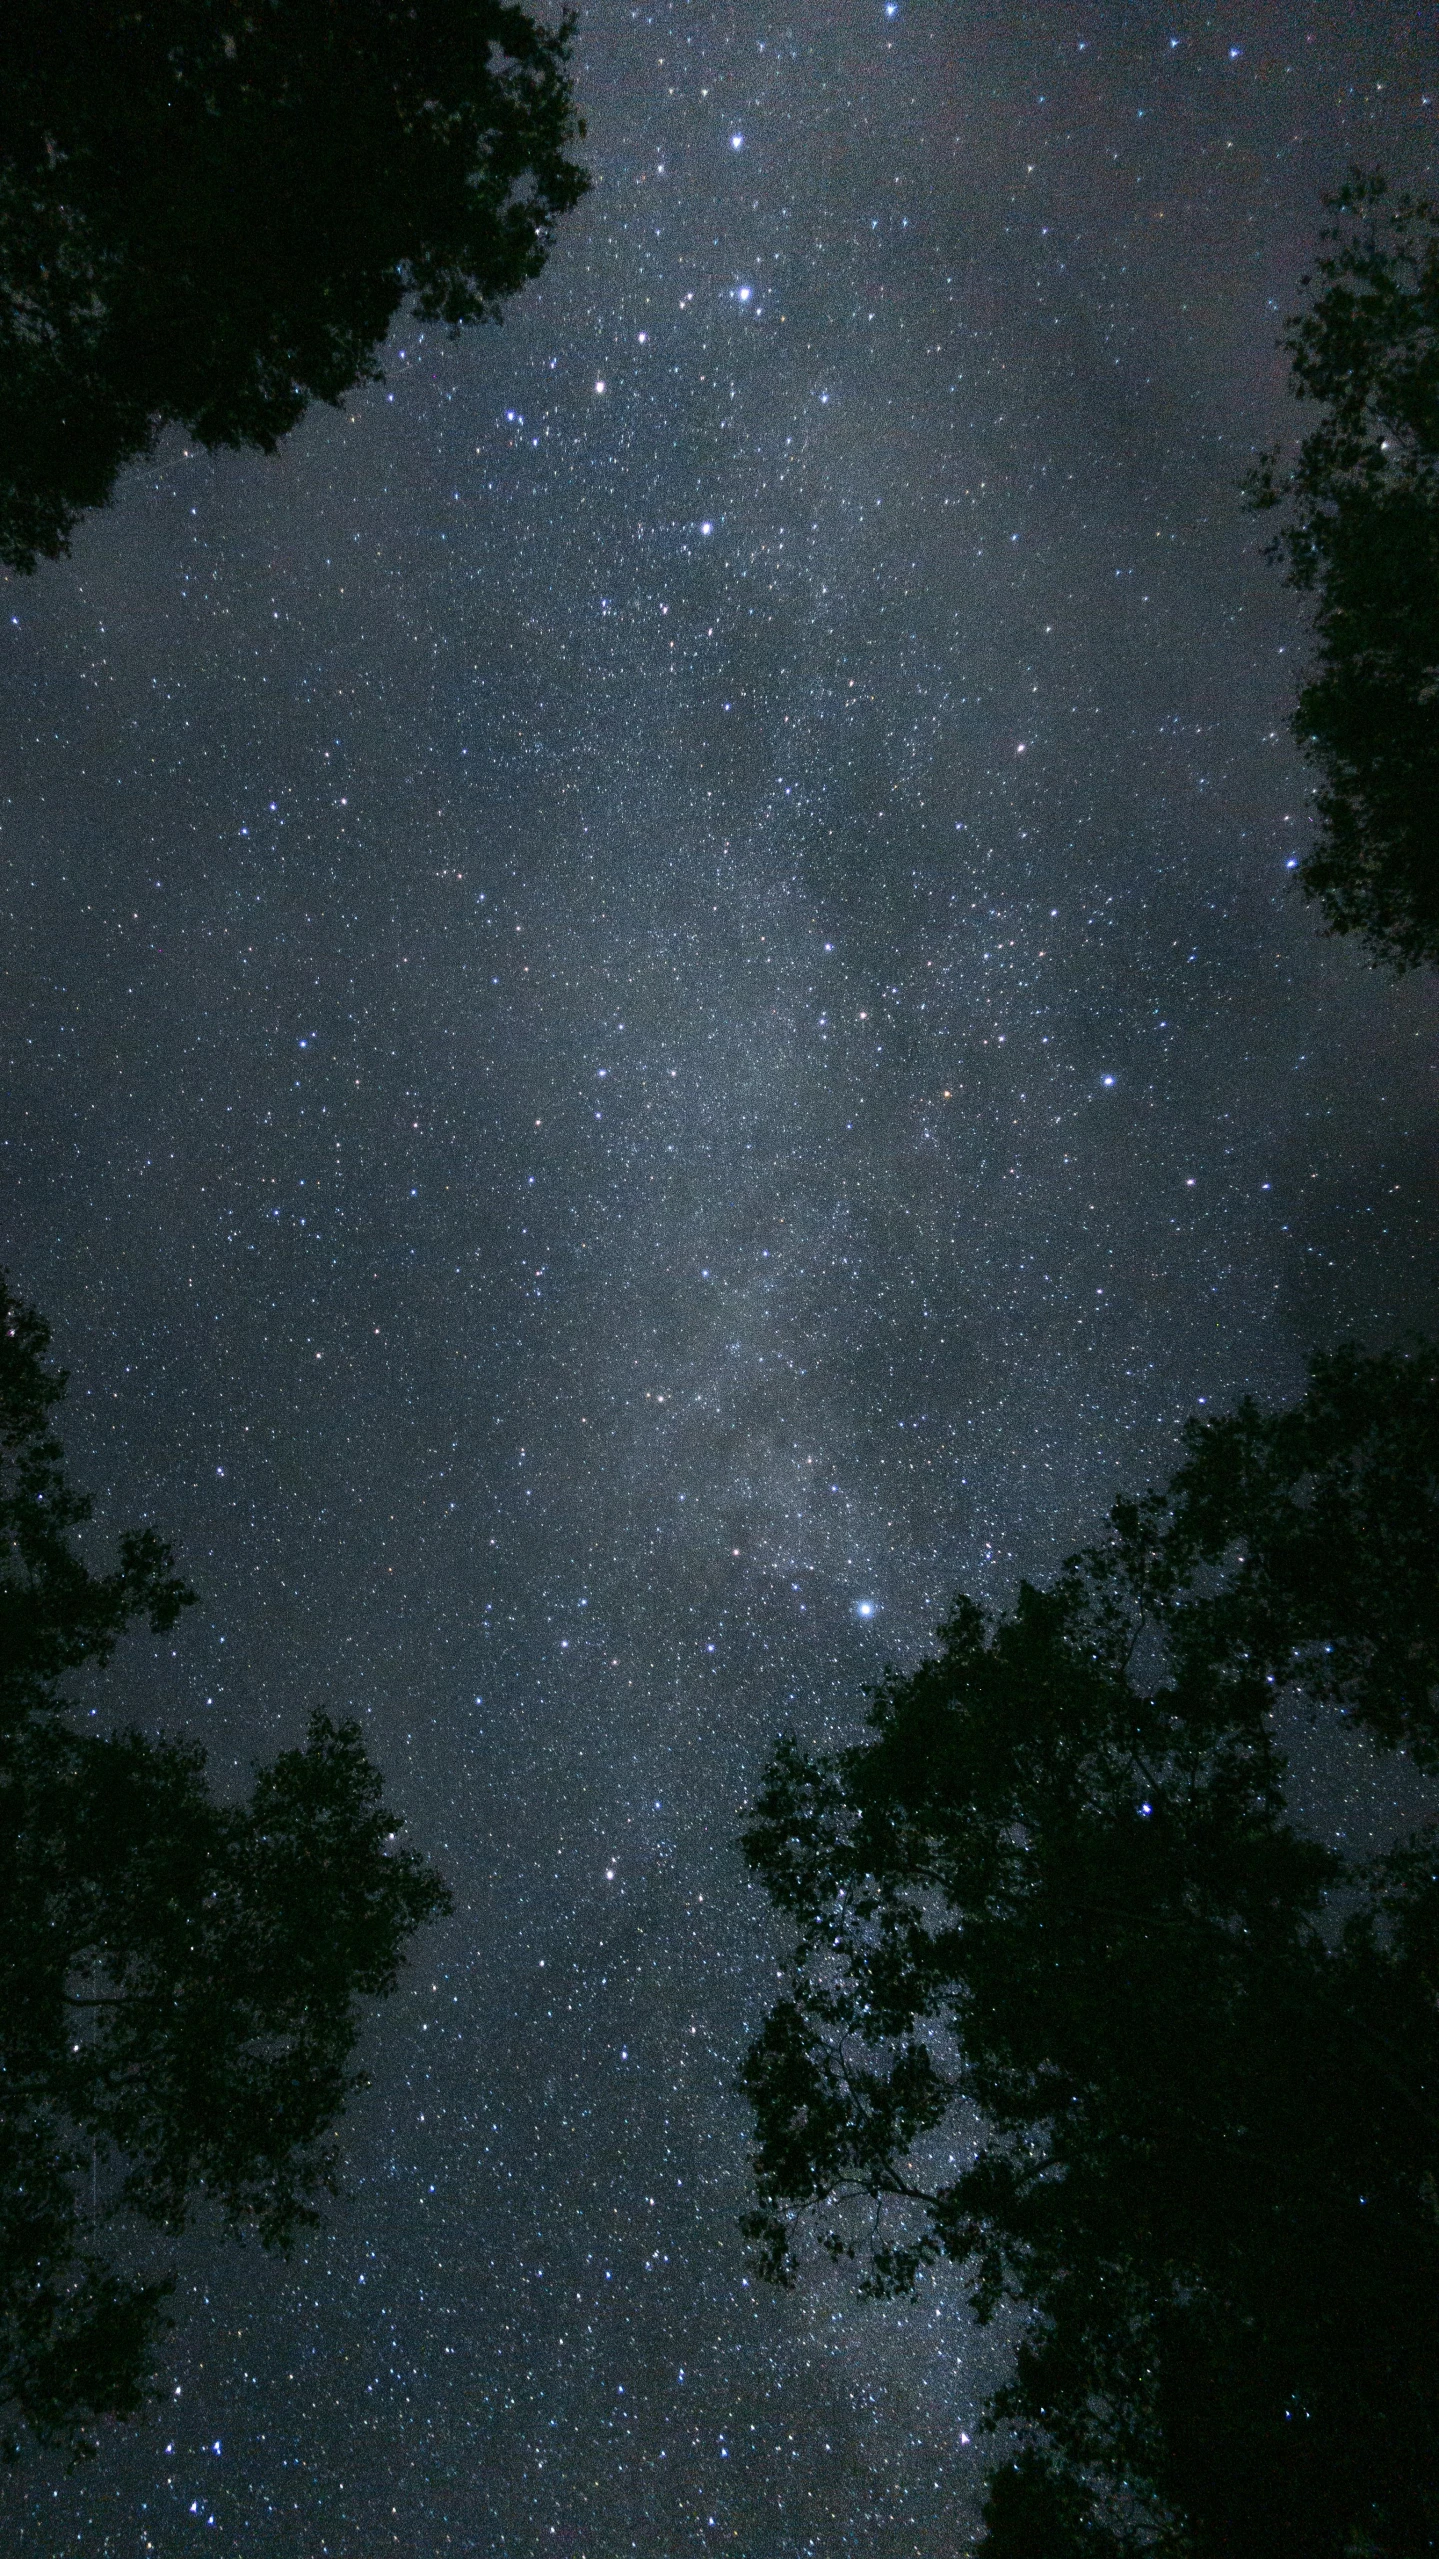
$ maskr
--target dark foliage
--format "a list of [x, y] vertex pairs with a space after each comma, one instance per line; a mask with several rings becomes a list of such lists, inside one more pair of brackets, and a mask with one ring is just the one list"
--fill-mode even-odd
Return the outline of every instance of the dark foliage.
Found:
[[1322, 411], [1290, 468], [1268, 455], [1249, 486], [1252, 506], [1284, 511], [1270, 554], [1285, 561], [1290, 584], [1315, 597], [1316, 657], [1293, 716], [1294, 735], [1319, 768], [1318, 829], [1298, 876], [1335, 933], [1356, 933], [1377, 960], [1399, 971], [1439, 960], [1439, 215], [1430, 203], [1390, 194], [1383, 177], [1357, 175], [1328, 203], [1335, 214], [1310, 305], [1285, 331], [1293, 391]]
[[445, 1888], [418, 1854], [393, 1848], [397, 1824], [354, 1726], [314, 1715], [306, 1743], [260, 1771], [248, 1801], [221, 1803], [208, 1790], [199, 1747], [75, 1720], [58, 1686], [65, 1673], [106, 1663], [129, 1623], [167, 1631], [193, 1596], [174, 1574], [169, 1549], [149, 1532], [123, 1540], [118, 1570], [93, 1575], [72, 1541], [90, 1506], [68, 1487], [51, 1421], [66, 1381], [47, 1366], [48, 1330], [35, 1312], [11, 1302], [0, 1280], [0, 1965], [0, 2389], [14, 2450], [23, 2430], [80, 2451], [95, 2420], [133, 2415], [143, 2404], [169, 2283], [143, 2280], [123, 2263], [137, 2228], [177, 2231], [207, 2201], [228, 2227], [283, 2248], [336, 2184], [335, 2125], [360, 2076], [350, 2067], [362, 1998], [388, 1993], [410, 1934], [449, 1905]]
[[407, 298], [421, 318], [453, 326], [490, 317], [544, 263], [555, 222], [588, 184], [566, 149], [578, 132], [566, 70], [571, 26], [545, 28], [512, 0], [145, 0], [9, 0], [0, 37], [0, 497], [0, 560], [22, 571], [63, 550], [79, 513], [108, 499], [119, 467], [146, 452], [165, 423], [179, 422], [203, 445], [272, 448], [315, 398], [336, 404], [357, 381], [377, 378], [376, 352]]
[[794, 2280], [801, 2227], [837, 2256], [865, 2255], [867, 2290], [907, 2290], [941, 2257], [964, 2265], [981, 2320], [1009, 2301], [1025, 2310], [1014, 2376], [991, 2406], [1020, 2447], [990, 2480], [986, 2548], [997, 2559], [1119, 2559], [1150, 2550], [1188, 2559], [1417, 2559], [1439, 2536], [1439, 1837], [1427, 1830], [1390, 1855], [1351, 1863], [1288, 1820], [1276, 1707], [1339, 1719], [1432, 1761], [1439, 1753], [1439, 1354], [1319, 1358], [1297, 1407], [1191, 1423], [1184, 1462], [1165, 1493], [1115, 1506], [1112, 1535], [996, 1621], [960, 1598], [931, 1661], [875, 1691], [867, 1740], [827, 1757], [780, 1745], [744, 1841], [748, 1861], [799, 1937], [790, 1985], [749, 2051], [742, 2078], [757, 2115], [755, 2261], [771, 2279]]

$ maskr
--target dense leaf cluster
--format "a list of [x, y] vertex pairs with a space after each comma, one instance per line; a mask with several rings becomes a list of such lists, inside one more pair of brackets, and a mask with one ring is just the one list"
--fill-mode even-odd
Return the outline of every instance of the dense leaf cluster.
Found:
[[5, 13], [0, 117], [0, 560], [23, 571], [65, 548], [78, 513], [107, 499], [119, 467], [147, 451], [164, 423], [179, 422], [203, 445], [272, 448], [314, 399], [334, 402], [377, 371], [376, 352], [407, 297], [420, 317], [451, 325], [487, 318], [543, 264], [556, 220], [588, 183], [566, 149], [579, 131], [566, 72], [571, 26], [543, 27], [513, 0], [119, 0], [10, 0]]
[[1270, 552], [1285, 562], [1291, 584], [1315, 598], [1316, 657], [1292, 718], [1294, 735], [1319, 768], [1318, 829], [1298, 875], [1336, 933], [1357, 933], [1376, 959], [1400, 971], [1439, 960], [1439, 213], [1428, 202], [1390, 193], [1383, 177], [1357, 175], [1329, 202], [1336, 215], [1310, 307], [1287, 326], [1293, 392], [1322, 411], [1290, 468], [1268, 455], [1251, 483], [1251, 504], [1285, 514]]
[[1020, 2447], [991, 2479], [986, 2546], [996, 2559], [1158, 2552], [1277, 2559], [1430, 2551], [1439, 2525], [1439, 1845], [1431, 1831], [1367, 1862], [1349, 1860], [1288, 1818], [1278, 1711], [1311, 1711], [1432, 1762], [1439, 1753], [1439, 1356], [1320, 1358], [1300, 1404], [1190, 1424], [1185, 1461], [1164, 1493], [1115, 1507], [1112, 1535], [996, 1621], [960, 1598], [929, 1661], [874, 1693], [868, 1738], [833, 1755], [779, 1748], [744, 1841], [750, 1863], [798, 1934], [791, 1982], [746, 2057], [760, 2203], [750, 2228], [764, 2272], [792, 2280], [802, 2225], [840, 2255], [867, 2251], [869, 2289], [907, 2289], [940, 2257], [964, 2266], [981, 2319], [1011, 2300], [1026, 2312], [1013, 2379], [993, 2404]]
[[75, 1720], [59, 1684], [67, 1673], [106, 1663], [129, 1624], [167, 1631], [193, 1596], [173, 1572], [169, 1548], [149, 1531], [126, 1538], [113, 1573], [92, 1574], [73, 1542], [90, 1506], [69, 1487], [51, 1422], [66, 1381], [47, 1365], [48, 1329], [0, 1288], [0, 2082], [0, 2397], [11, 2427], [82, 2449], [87, 2425], [140, 2408], [170, 2286], [128, 2266], [127, 2235], [144, 2225], [177, 2232], [208, 2201], [228, 2227], [283, 2247], [335, 2187], [336, 2119], [361, 2077], [351, 2066], [361, 1999], [390, 1991], [409, 1935], [449, 1905], [445, 1888], [419, 1855], [393, 1845], [398, 1826], [354, 1726], [315, 1715], [306, 1742], [260, 1771], [248, 1800], [222, 1803], [209, 1791], [198, 1746]]

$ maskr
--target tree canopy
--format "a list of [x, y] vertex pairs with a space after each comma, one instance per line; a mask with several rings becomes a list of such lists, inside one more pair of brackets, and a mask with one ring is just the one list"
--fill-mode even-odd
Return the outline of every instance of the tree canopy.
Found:
[[305, 1742], [260, 1770], [248, 1800], [219, 1801], [206, 1784], [200, 1747], [76, 1717], [60, 1686], [66, 1674], [106, 1666], [127, 1626], [169, 1630], [194, 1596], [174, 1572], [170, 1548], [150, 1530], [125, 1536], [114, 1571], [92, 1573], [75, 1546], [90, 1503], [69, 1486], [52, 1420], [66, 1380], [47, 1363], [48, 1328], [0, 1284], [0, 2086], [0, 2398], [12, 2453], [26, 2432], [81, 2452], [96, 2420], [134, 2415], [144, 2403], [171, 2282], [137, 2276], [127, 2261], [137, 2228], [177, 2232], [208, 2202], [226, 2227], [283, 2249], [337, 2187], [336, 2122], [363, 2076], [351, 2067], [363, 1999], [388, 1994], [413, 1930], [450, 1906], [446, 1888], [418, 1853], [394, 1846], [398, 1828], [354, 1724], [313, 1715]]
[[1439, 336], [1439, 214], [1431, 203], [1390, 191], [1383, 176], [1356, 174], [1328, 203], [1334, 215], [1309, 305], [1284, 330], [1294, 395], [1321, 412], [1290, 465], [1269, 453], [1250, 482], [1250, 505], [1283, 513], [1269, 555], [1284, 562], [1290, 584], [1315, 598], [1315, 655], [1292, 718], [1293, 735], [1318, 768], [1317, 830], [1298, 875], [1335, 934], [1356, 934], [1376, 960], [1398, 971], [1439, 961]]
[[79, 513], [108, 499], [119, 468], [146, 452], [166, 423], [178, 422], [203, 445], [272, 448], [315, 399], [336, 403], [360, 380], [379, 378], [375, 354], [407, 298], [420, 318], [453, 326], [490, 317], [545, 261], [556, 221], [589, 183], [566, 149], [579, 132], [567, 72], [571, 21], [547, 28], [510, 0], [88, 0], [12, 0], [5, 17], [0, 127], [0, 560], [23, 572], [65, 549]]
[[1282, 1733], [1306, 1711], [1374, 1746], [1439, 1757], [1439, 1353], [1422, 1345], [1406, 1353], [1320, 1357], [1296, 1406], [1190, 1422], [1183, 1463], [1165, 1491], [1115, 1505], [1110, 1534], [996, 1619], [960, 1597], [929, 1661], [873, 1691], [866, 1739], [833, 1753], [780, 1744], [743, 1841], [748, 1861], [797, 1937], [790, 1979], [747, 2055], [742, 2080], [755, 2109], [758, 2208], [748, 2225], [762, 2272], [794, 2281], [807, 2231], [836, 2258], [865, 2257], [868, 2291], [910, 2290], [940, 2258], [964, 2268], [980, 2320], [1013, 2303], [1021, 2320], [1015, 2371], [988, 2411], [1011, 2444], [990, 2475], [984, 2548], [995, 2559], [1322, 2559], [1431, 2551], [1439, 2528], [1439, 1833], [1358, 1857], [1291, 1817]]

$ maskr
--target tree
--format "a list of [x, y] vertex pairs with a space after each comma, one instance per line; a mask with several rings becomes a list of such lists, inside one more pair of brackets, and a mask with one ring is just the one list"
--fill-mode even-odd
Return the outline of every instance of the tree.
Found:
[[1319, 2559], [1432, 2551], [1439, 2521], [1439, 1834], [1430, 1828], [1383, 1855], [1352, 1859], [1287, 1816], [1280, 1720], [1303, 1710], [1434, 1762], [1439, 1744], [1439, 1352], [1320, 1357], [1297, 1406], [1190, 1423], [1182, 1465], [1164, 1492], [1116, 1505], [1109, 1535], [995, 1620], [960, 1597], [931, 1659], [873, 1691], [867, 1739], [829, 1754], [780, 1744], [743, 1841], [749, 1863], [798, 1937], [789, 1981], [746, 2056], [742, 2081], [755, 2109], [758, 2206], [748, 2225], [761, 2272], [792, 2282], [805, 2229], [837, 2258], [868, 2257], [865, 2290], [907, 2291], [941, 2258], [964, 2267], [981, 2321], [1009, 2302], [1023, 2315], [1014, 2372], [988, 2411], [1015, 2439], [990, 2481], [985, 2549], [996, 2559]]
[[10, 0], [0, 58], [0, 355], [7, 391], [0, 417], [0, 559], [22, 572], [63, 551], [80, 512], [107, 501], [120, 467], [147, 452], [166, 423], [178, 422], [204, 446], [272, 449], [315, 399], [337, 404], [357, 382], [380, 378], [375, 355], [407, 297], [419, 318], [455, 327], [487, 318], [544, 264], [556, 221], [589, 183], [565, 148], [579, 132], [566, 70], [572, 21], [546, 29], [513, 0], [260, 0]]
[[1315, 659], [1292, 716], [1293, 734], [1320, 773], [1316, 834], [1298, 875], [1335, 934], [1355, 933], [1377, 961], [1401, 972], [1439, 959], [1439, 217], [1433, 204], [1390, 192], [1383, 176], [1357, 173], [1327, 204], [1337, 217], [1315, 266], [1320, 283], [1307, 310], [1289, 321], [1283, 337], [1296, 398], [1320, 405], [1320, 419], [1285, 469], [1276, 450], [1264, 458], [1248, 486], [1251, 507], [1284, 512], [1267, 556], [1285, 562], [1289, 584], [1315, 597]]
[[47, 1364], [48, 1327], [0, 1283], [0, 1990], [0, 2388], [13, 2454], [25, 2431], [80, 2452], [98, 2418], [133, 2416], [144, 2403], [170, 2281], [142, 2279], [121, 2262], [137, 2229], [177, 2232], [208, 2202], [227, 2228], [281, 2249], [317, 2218], [316, 2197], [337, 2191], [336, 2125], [362, 2075], [350, 2067], [362, 1999], [387, 1995], [413, 1930], [450, 1907], [447, 1890], [419, 1854], [393, 1846], [398, 1828], [354, 1724], [312, 1716], [306, 1742], [260, 1770], [248, 1801], [219, 1801], [206, 1786], [201, 1748], [77, 1718], [60, 1688], [65, 1674], [106, 1665], [129, 1625], [167, 1631], [194, 1597], [174, 1572], [170, 1549], [149, 1530], [124, 1537], [116, 1570], [92, 1573], [73, 1542], [90, 1504], [69, 1487], [51, 1421], [66, 1379]]

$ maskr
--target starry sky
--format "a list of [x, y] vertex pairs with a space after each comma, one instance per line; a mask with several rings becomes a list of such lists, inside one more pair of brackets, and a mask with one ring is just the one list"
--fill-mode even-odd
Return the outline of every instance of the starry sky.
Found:
[[838, 2277], [779, 2298], [746, 2280], [740, 2055], [774, 1988], [779, 1943], [732, 1841], [775, 1732], [846, 1733], [882, 1663], [913, 1663], [954, 1587], [1002, 1599], [1097, 1527], [1113, 1494], [1168, 1472], [1187, 1412], [1297, 1389], [1308, 1347], [1436, 1321], [1435, 989], [1377, 977], [1291, 891], [1309, 789], [1285, 728], [1305, 631], [1236, 496], [1256, 448], [1293, 427], [1275, 336], [1313, 247], [1321, 196], [1354, 160], [1421, 184], [1431, 174], [1439, 40], [1428, 8], [941, 0], [590, 4], [575, 54], [595, 188], [501, 329], [398, 334], [381, 383], [308, 420], [273, 461], [164, 446], [58, 564], [5, 587], [0, 625], [5, 1259], [72, 1372], [66, 1446], [105, 1535], [153, 1519], [204, 1596], [172, 1640], [130, 1650], [125, 1711], [205, 1738], [221, 1785], [296, 1735], [313, 1703], [350, 1711], [457, 1899], [365, 2039], [373, 2084], [346, 2121], [347, 2200], [287, 2265], [200, 2239], [185, 2257], [160, 2406], [75, 2479], [40, 2460], [0, 2487], [13, 2551], [689, 2559], [945, 2559], [969, 2546], [982, 2456], [969, 2435], [1001, 2353], [943, 2278], [902, 2309], [858, 2305]]

